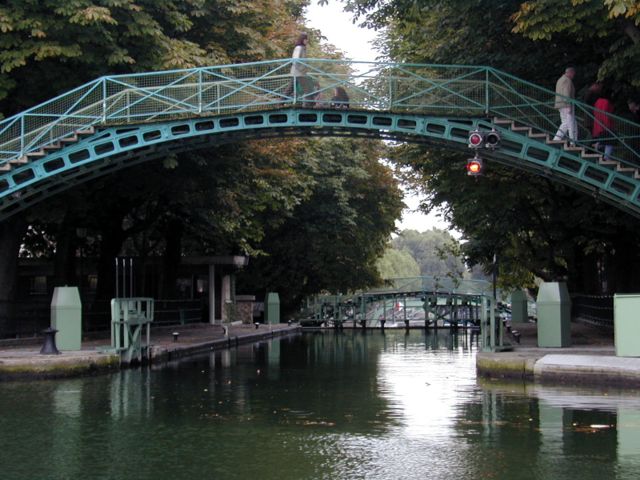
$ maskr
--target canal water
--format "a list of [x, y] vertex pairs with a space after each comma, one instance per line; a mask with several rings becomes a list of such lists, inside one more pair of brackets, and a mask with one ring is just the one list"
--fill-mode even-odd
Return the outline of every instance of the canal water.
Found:
[[311, 333], [252, 345], [177, 362], [161, 369], [130, 369], [110, 375], [58, 381], [0, 383], [0, 477], [4, 479], [328, 479], [638, 479], [640, 466], [640, 400], [637, 393], [537, 386], [480, 381], [475, 376], [476, 337], [464, 334], [388, 331]]

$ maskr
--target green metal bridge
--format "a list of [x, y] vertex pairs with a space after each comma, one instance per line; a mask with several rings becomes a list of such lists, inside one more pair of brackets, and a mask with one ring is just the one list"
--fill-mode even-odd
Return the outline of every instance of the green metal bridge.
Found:
[[492, 284], [484, 281], [429, 277], [397, 278], [388, 280], [384, 287], [347, 294], [321, 294], [307, 298], [305, 305], [298, 314], [298, 320], [301, 326], [315, 328], [323, 327], [344, 328], [418, 328], [431, 329], [448, 328], [455, 332], [460, 327], [479, 329], [482, 348], [487, 351], [497, 351], [509, 348], [505, 338], [504, 325], [493, 297]]
[[[504, 164], [542, 175], [593, 194], [634, 215], [640, 216], [640, 126], [617, 116], [608, 141], [615, 145], [614, 156], [607, 161], [591, 147], [586, 127], [594, 117], [594, 110], [585, 104], [571, 100], [580, 123], [580, 134], [575, 146], [552, 139], [559, 123], [553, 92], [489, 67], [375, 63], [315, 59], [294, 60], [290, 59], [128, 75], [106, 76], [0, 122], [0, 221], [70, 187], [132, 165], [179, 152], [248, 139], [294, 136], [336, 136], [371, 137], [447, 146], [467, 151], [470, 131], [495, 131], [501, 139], [496, 149], [483, 149], [481, 155]], [[289, 72], [294, 62], [306, 70], [306, 91], [299, 91], [299, 82], [293, 82]], [[333, 88], [343, 87], [350, 96], [348, 107], [331, 103]]]

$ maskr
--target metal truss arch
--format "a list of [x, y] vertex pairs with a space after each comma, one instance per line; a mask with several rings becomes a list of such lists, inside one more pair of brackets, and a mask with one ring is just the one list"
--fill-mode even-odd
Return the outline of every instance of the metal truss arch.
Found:
[[528, 128], [524, 131], [513, 124], [497, 118], [430, 115], [366, 110], [291, 108], [245, 112], [204, 117], [177, 119], [152, 123], [113, 125], [86, 131], [74, 141], [17, 165], [0, 175], [0, 221], [70, 187], [132, 165], [173, 153], [204, 148], [209, 145], [264, 138], [299, 136], [337, 136], [386, 138], [408, 142], [436, 144], [467, 151], [469, 132], [476, 130], [495, 130], [501, 137], [499, 148], [483, 150], [481, 155], [507, 165], [551, 178], [580, 190], [593, 192], [616, 207], [640, 217], [640, 183], [636, 170], [621, 168], [619, 163], [602, 164], [596, 156], [576, 147], [570, 147], [537, 135]]

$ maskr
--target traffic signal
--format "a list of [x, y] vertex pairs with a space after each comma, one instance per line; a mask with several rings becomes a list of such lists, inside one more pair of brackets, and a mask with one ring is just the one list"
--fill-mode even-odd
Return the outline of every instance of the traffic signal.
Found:
[[477, 149], [482, 147], [484, 142], [484, 138], [483, 133], [479, 130], [474, 130], [469, 133], [468, 142], [468, 147], [471, 148]]
[[468, 159], [466, 167], [467, 171], [467, 175], [472, 176], [478, 176], [482, 174], [483, 167], [483, 163], [481, 158], [476, 155], [474, 158]]
[[468, 141], [468, 148], [478, 149], [483, 147], [493, 149], [497, 148], [501, 140], [500, 134], [494, 129], [488, 132], [477, 129], [469, 132]]
[[494, 130], [489, 131], [491, 132], [487, 132], [484, 138], [484, 141], [486, 148], [495, 149], [498, 145], [500, 142], [501, 138], [498, 132]]

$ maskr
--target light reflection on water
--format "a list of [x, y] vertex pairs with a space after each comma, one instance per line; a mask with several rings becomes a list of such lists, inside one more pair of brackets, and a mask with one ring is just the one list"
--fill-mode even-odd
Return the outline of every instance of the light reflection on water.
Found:
[[246, 346], [172, 364], [163, 369], [126, 370], [113, 375], [64, 381], [0, 384], [0, 462], [2, 479], [132, 478], [147, 478], [330, 479], [343, 478], [402, 479], [427, 478], [582, 479], [636, 478], [640, 460], [640, 398], [636, 392], [600, 391], [475, 380], [476, 339], [463, 334], [392, 331], [349, 332], [314, 334]]

